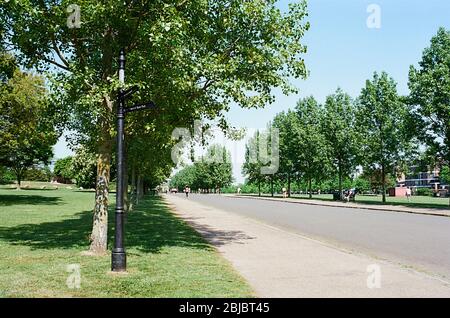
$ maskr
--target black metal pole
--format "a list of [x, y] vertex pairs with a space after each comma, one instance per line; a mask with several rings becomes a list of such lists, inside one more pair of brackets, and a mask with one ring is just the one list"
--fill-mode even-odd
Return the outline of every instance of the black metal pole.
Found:
[[124, 246], [124, 213], [123, 180], [124, 140], [124, 132], [125, 100], [123, 86], [124, 82], [125, 60], [125, 54], [124, 49], [121, 49], [119, 56], [119, 82], [122, 84], [118, 95], [117, 120], [117, 177], [116, 198], [115, 221], [115, 236], [114, 247], [112, 251], [112, 266], [111, 264], [112, 271], [118, 272], [122, 271], [126, 271], [126, 254]]

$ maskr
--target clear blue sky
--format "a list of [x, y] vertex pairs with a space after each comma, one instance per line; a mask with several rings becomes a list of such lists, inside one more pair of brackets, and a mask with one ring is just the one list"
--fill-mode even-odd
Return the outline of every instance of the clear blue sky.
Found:
[[[297, 100], [301, 97], [313, 95], [321, 102], [339, 86], [353, 97], [358, 96], [366, 80], [371, 77], [374, 71], [387, 71], [398, 83], [398, 89], [401, 94], [408, 94], [407, 84], [409, 65], [417, 64], [421, 57], [423, 49], [428, 46], [431, 38], [441, 25], [450, 30], [450, 1], [446, 0], [374, 0], [370, 1], [360, 0], [309, 0], [309, 19], [311, 27], [304, 40], [309, 49], [305, 57], [307, 67], [311, 76], [305, 81], [293, 81], [300, 91], [298, 95], [285, 96], [280, 93], [276, 94], [277, 98], [275, 103], [261, 110], [242, 110], [234, 106], [229, 114], [230, 122], [238, 126], [246, 126], [254, 128], [263, 128], [279, 112], [295, 106]], [[369, 29], [365, 23], [369, 15], [366, 11], [369, 4], [378, 4], [381, 9], [381, 29]], [[280, 7], [284, 9], [290, 1], [280, 1]]]
[[[311, 77], [304, 81], [296, 80], [292, 82], [301, 90], [298, 95], [285, 96], [280, 93], [276, 94], [276, 102], [263, 109], [255, 110], [244, 110], [233, 105], [228, 115], [231, 124], [239, 127], [262, 128], [279, 112], [295, 106], [297, 100], [301, 97], [313, 95], [322, 103], [326, 96], [340, 87], [354, 97], [358, 95], [366, 80], [370, 78], [374, 71], [386, 71], [397, 81], [399, 93], [408, 94], [407, 82], [409, 66], [417, 64], [421, 57], [423, 49], [428, 46], [431, 38], [437, 31], [440, 26], [450, 29], [450, 0], [369, 0], [309, 0], [309, 19], [311, 26], [303, 41], [308, 47], [308, 53], [304, 56]], [[377, 4], [381, 9], [381, 29], [368, 29], [366, 22], [368, 17], [367, 8], [371, 4]], [[55, 147], [55, 158], [61, 158], [71, 153], [61, 139]], [[240, 174], [240, 167], [234, 165], [234, 176], [237, 181], [242, 181]], [[279, 8], [285, 10], [290, 1], [279, 1]]]

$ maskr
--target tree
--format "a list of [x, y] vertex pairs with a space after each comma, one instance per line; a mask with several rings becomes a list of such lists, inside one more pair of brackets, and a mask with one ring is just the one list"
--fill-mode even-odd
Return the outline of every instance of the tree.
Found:
[[[0, 45], [0, 81], [2, 85], [6, 84], [8, 80], [12, 78], [14, 74], [14, 73], [17, 69], [17, 62], [14, 57], [10, 54], [5, 53], [2, 47]], [[0, 40], [1, 38], [1, 32], [0, 34]]]
[[396, 183], [395, 176], [392, 176], [392, 174], [386, 173], [383, 177], [382, 169], [377, 167], [375, 168], [368, 168], [364, 171], [362, 175], [362, 179], [368, 180], [371, 190], [377, 193], [381, 192], [382, 194], [385, 193], [385, 189], [388, 187], [395, 187]]
[[296, 160], [294, 164], [296, 168], [306, 180], [308, 185], [309, 197], [312, 198], [312, 181], [318, 182], [326, 176], [329, 170], [329, 152], [327, 143], [321, 127], [321, 123], [323, 114], [322, 109], [313, 96], [300, 100], [297, 104], [295, 110], [295, 120], [292, 133], [287, 138], [293, 138], [293, 141], [296, 145]]
[[379, 171], [381, 177], [382, 201], [386, 203], [386, 188], [387, 182], [386, 175], [390, 173], [395, 175], [397, 173], [402, 161], [407, 157], [407, 154], [412, 148], [413, 143], [406, 126], [408, 117], [408, 110], [400, 97], [398, 96], [395, 81], [387, 75], [384, 71], [380, 76], [375, 72], [372, 80], [367, 80], [366, 85], [362, 90], [359, 99], [357, 112], [358, 130], [362, 140], [361, 152], [364, 156], [363, 160], [364, 168], [369, 171]]
[[7, 184], [12, 183], [15, 181], [15, 177], [13, 173], [12, 174], [11, 169], [1, 166], [0, 167], [0, 184]]
[[431, 45], [423, 51], [422, 59], [419, 63], [419, 68], [410, 67], [409, 78], [409, 87], [410, 91], [409, 102], [414, 108], [416, 114], [420, 129], [418, 133], [422, 140], [425, 141], [432, 150], [443, 158], [445, 164], [450, 164], [450, 75], [450, 32], [441, 27], [437, 33], [431, 40]]
[[344, 93], [341, 89], [337, 89], [336, 93], [327, 97], [324, 107], [323, 122], [323, 133], [326, 139], [327, 144], [332, 162], [338, 178], [338, 186], [339, 192], [342, 198], [343, 193], [342, 191], [343, 187], [342, 183], [344, 178], [349, 176], [353, 172], [357, 165], [358, 144], [357, 135], [355, 128], [355, 112], [352, 100], [348, 94]]
[[37, 164], [42, 163], [47, 164], [53, 155], [52, 151], [52, 147], [56, 142], [58, 137], [47, 117], [49, 104], [48, 95], [42, 78], [36, 75], [28, 74], [16, 69], [11, 77], [0, 89], [0, 125], [2, 128], [0, 131], [0, 143], [2, 146], [0, 150], [0, 164], [10, 168], [14, 172], [17, 182], [17, 187], [20, 188], [21, 182], [27, 169]]
[[374, 188], [372, 188], [369, 180], [362, 175], [360, 175], [353, 180], [353, 187], [359, 191], [362, 192], [370, 191]]
[[197, 179], [196, 173], [197, 173], [195, 165], [189, 165], [180, 170], [171, 178], [170, 183], [169, 183], [171, 188], [176, 188], [180, 191], [182, 191], [187, 184], [195, 189], [197, 189], [198, 185], [196, 185]]
[[307, 74], [303, 58], [306, 48], [299, 42], [310, 25], [304, 22], [306, 15], [306, 1], [290, 4], [288, 12], [282, 13], [275, 5], [275, 0], [260, 0], [176, 1], [169, 3], [162, 1], [103, 1], [85, 0], [78, 2], [82, 11], [80, 28], [65, 27], [68, 16], [66, 10], [71, 1], [41, 1], [23, 0], [2, 2], [0, 6], [0, 26], [4, 26], [9, 36], [5, 39], [19, 54], [20, 59], [24, 66], [55, 70], [52, 83], [55, 99], [59, 100], [61, 120], [66, 127], [78, 132], [78, 139], [96, 146], [97, 152], [97, 170], [96, 195], [90, 251], [103, 254], [106, 250], [107, 238], [108, 189], [110, 178], [111, 153], [114, 139], [114, 101], [117, 87], [115, 58], [120, 48], [124, 47], [127, 54], [127, 83], [139, 85], [140, 91], [133, 98], [141, 101], [152, 99], [158, 107], [148, 112], [155, 133], [162, 127], [184, 127], [194, 119], [220, 117], [222, 125], [226, 125], [223, 112], [234, 102], [243, 107], [261, 107], [274, 99], [271, 88], [280, 87], [284, 93], [295, 92], [294, 87], [289, 82], [289, 78], [305, 78]]
[[[296, 169], [295, 163], [297, 162], [299, 149], [299, 145], [296, 138], [293, 138], [293, 134], [297, 120], [295, 112], [289, 110], [287, 113], [283, 112], [276, 115], [273, 121], [273, 126], [279, 130], [279, 169], [277, 176], [281, 179], [287, 182], [287, 187], [288, 197], [291, 193], [291, 186], [292, 176], [296, 176], [299, 177], [300, 175]], [[274, 183], [272, 179], [270, 183]]]
[[212, 145], [207, 149], [207, 153], [192, 165], [188, 165], [178, 172], [171, 178], [170, 185], [171, 187], [175, 187], [179, 190], [183, 190], [185, 186], [189, 186], [195, 190], [200, 189], [207, 190], [214, 189], [214, 193], [218, 189], [229, 186], [233, 182], [232, 173], [231, 156], [224, 146], [216, 145]]
[[89, 151], [86, 147], [80, 146], [75, 152], [75, 154], [70, 161], [70, 170], [69, 172], [75, 180], [78, 187], [87, 188], [91, 188], [95, 187], [96, 181], [96, 173], [97, 163], [95, 154]]
[[441, 168], [439, 175], [440, 180], [441, 184], [445, 184], [450, 185], [450, 168], [449, 166], [445, 166]]
[[49, 167], [47, 166], [36, 165], [29, 168], [24, 172], [23, 176], [23, 180], [32, 181], [37, 181], [48, 182], [52, 179], [52, 174]]
[[264, 142], [268, 137], [268, 132], [266, 131], [261, 132], [258, 130], [248, 141], [246, 145], [245, 157], [245, 161], [242, 166], [242, 174], [246, 179], [246, 183], [251, 184], [257, 185], [258, 189], [258, 195], [261, 196], [261, 184], [267, 181], [268, 175], [264, 173], [264, 168], [267, 164], [266, 152], [263, 152], [263, 147], [268, 146]]
[[210, 189], [214, 189], [214, 193], [218, 189], [229, 186], [233, 182], [232, 173], [231, 154], [226, 150], [225, 146], [215, 145], [211, 145], [207, 150], [206, 156], [202, 157], [201, 165], [205, 166], [206, 176], [206, 180], [208, 180], [209, 186]]
[[55, 177], [57, 178], [58, 182], [61, 182], [65, 183], [70, 182], [73, 178], [74, 180], [74, 172], [72, 168], [72, 156], [67, 156], [67, 157], [56, 160], [53, 171]]

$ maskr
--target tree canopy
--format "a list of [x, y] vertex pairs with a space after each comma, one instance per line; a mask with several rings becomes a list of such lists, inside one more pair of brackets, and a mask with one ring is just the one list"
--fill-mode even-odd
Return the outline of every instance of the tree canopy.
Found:
[[[116, 57], [121, 47], [127, 52], [126, 83], [139, 86], [139, 91], [130, 102], [153, 100], [158, 107], [140, 114], [128, 116], [131, 123], [140, 122], [144, 130], [135, 130], [127, 125], [131, 144], [137, 135], [151, 133], [160, 143], [155, 147], [160, 149], [171, 141], [166, 133], [176, 127], [190, 127], [194, 119], [218, 119], [221, 127], [227, 126], [224, 114], [232, 102], [243, 107], [262, 107], [274, 100], [272, 89], [278, 86], [285, 93], [295, 92], [295, 88], [290, 82], [290, 78], [305, 78], [307, 74], [303, 58], [307, 48], [300, 42], [309, 25], [305, 20], [307, 14], [305, 0], [289, 5], [288, 12], [282, 12], [275, 6], [276, 0], [160, 1], [104, 1], [84, 0], [77, 3], [81, 11], [80, 27], [69, 27], [66, 23], [69, 15], [66, 10], [72, 1], [52, 1], [12, 0], [0, 3], [0, 25], [5, 27], [5, 43], [16, 50], [23, 66], [52, 71], [52, 90], [60, 116], [61, 129], [68, 128], [76, 132], [76, 141], [90, 144], [98, 153], [97, 186], [91, 251], [102, 253], [106, 250], [107, 215], [109, 176], [114, 134], [114, 101], [118, 83], [116, 76]], [[155, 170], [168, 171], [156, 164]]]
[[233, 180], [232, 173], [231, 156], [224, 146], [216, 145], [211, 145], [207, 150], [205, 155], [197, 159], [193, 165], [188, 165], [176, 173], [171, 179], [170, 186], [181, 190], [187, 186], [189, 186], [193, 191], [214, 192], [230, 185]]
[[357, 106], [357, 116], [359, 132], [362, 140], [363, 166], [368, 170], [375, 171], [380, 168], [383, 199], [385, 203], [386, 174], [389, 173], [396, 175], [397, 169], [405, 159], [413, 144], [409, 137], [407, 124], [408, 110], [402, 99], [398, 95], [395, 81], [382, 71], [381, 75], [374, 73], [373, 79], [366, 81], [366, 86], [362, 89]]
[[440, 28], [437, 33], [431, 40], [430, 46], [424, 50], [422, 58], [417, 69], [411, 65], [409, 75], [409, 85], [410, 91], [409, 102], [414, 108], [419, 129], [417, 133], [420, 138], [431, 148], [433, 153], [438, 154], [447, 166], [450, 162], [450, 31]]
[[[15, 174], [19, 188], [25, 171], [34, 165], [41, 163], [47, 164], [53, 155], [52, 147], [56, 143], [58, 136], [48, 115], [50, 106], [49, 102], [48, 93], [45, 87], [43, 78], [37, 75], [23, 72], [17, 66], [12, 73], [3, 73], [5, 82], [1, 84], [0, 91], [0, 143], [2, 146], [0, 150], [0, 163], [4, 166], [11, 168]], [[9, 63], [10, 59], [6, 58], [1, 60]]]

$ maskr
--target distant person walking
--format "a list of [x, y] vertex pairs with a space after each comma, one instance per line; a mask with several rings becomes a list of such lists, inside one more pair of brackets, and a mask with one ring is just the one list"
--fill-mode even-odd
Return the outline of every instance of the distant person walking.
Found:
[[241, 188], [239, 186], [237, 189], [237, 193], [239, 196], [241, 192]]
[[185, 191], [184, 189], [186, 196], [186, 198], [188, 198], [190, 190], [190, 189], [186, 184], [185, 189]]
[[282, 188], [283, 198], [287, 198], [287, 191], [285, 187]]
[[408, 187], [407, 186], [406, 193], [407, 201], [410, 202], [411, 200], [411, 189]]

